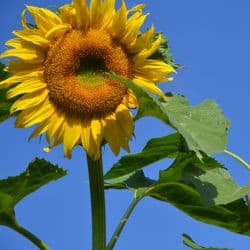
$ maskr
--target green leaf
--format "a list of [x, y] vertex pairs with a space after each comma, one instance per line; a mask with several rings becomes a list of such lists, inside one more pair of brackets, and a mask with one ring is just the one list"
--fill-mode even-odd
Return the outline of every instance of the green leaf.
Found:
[[167, 38], [167, 37], [164, 36], [162, 32], [158, 32], [154, 34], [154, 40], [156, 40], [160, 34], [162, 38], [160, 46], [158, 48], [154, 54], [149, 57], [149, 59], [155, 59], [163, 61], [168, 64], [172, 66], [175, 70], [176, 69], [180, 68], [180, 65], [174, 62], [173, 57], [170, 53], [169, 51], [170, 49], [168, 44], [169, 42]]
[[227, 143], [227, 132], [230, 126], [229, 121], [224, 116], [221, 110], [215, 102], [211, 100], [207, 100], [196, 106], [192, 107], [184, 97], [177, 95], [175, 95], [168, 97], [167, 102], [159, 100], [148, 91], [143, 88], [138, 86], [128, 79], [119, 77], [113, 73], [109, 75], [124, 84], [134, 92], [139, 102], [139, 108], [135, 118], [136, 119], [146, 116], [152, 116], [161, 120], [177, 130], [184, 138], [190, 150], [196, 151], [197, 156], [201, 157], [200, 151], [204, 152], [208, 155], [215, 153], [223, 152]]
[[185, 245], [193, 249], [194, 250], [233, 250], [231, 249], [226, 248], [222, 248], [208, 247], [209, 248], [200, 246], [198, 244], [193, 241], [191, 237], [186, 234], [183, 234], [182, 236], [183, 242]]
[[11, 227], [11, 224], [15, 222], [14, 207], [17, 203], [26, 196], [40, 188], [42, 186], [54, 180], [56, 180], [66, 175], [66, 171], [54, 165], [43, 159], [36, 158], [29, 164], [25, 172], [19, 175], [14, 177], [10, 177], [4, 180], [0, 180], [0, 224], [2, 224]]
[[181, 136], [177, 133], [158, 138], [151, 139], [140, 153], [130, 154], [123, 157], [105, 174], [104, 178], [107, 179], [118, 178], [125, 175], [125, 179], [130, 174], [137, 170], [141, 169], [141, 168], [160, 160], [166, 158], [171, 158], [176, 157], [178, 153], [182, 150], [183, 145]]
[[[160, 200], [170, 203], [197, 220], [225, 228], [231, 231], [243, 234], [250, 235], [250, 215], [249, 208], [244, 199], [240, 199], [245, 193], [243, 192], [245, 188], [234, 197], [237, 200], [232, 200], [231, 195], [236, 186], [232, 179], [228, 180], [229, 176], [218, 162], [209, 157], [204, 157], [202, 163], [194, 154], [188, 153], [180, 154], [170, 168], [160, 172], [159, 180], [146, 191], [145, 194]], [[224, 191], [222, 188], [220, 181], [224, 184]], [[221, 204], [222, 198], [224, 205]], [[225, 175], [227, 180], [225, 182]]]
[[227, 142], [227, 132], [230, 126], [229, 121], [225, 118], [217, 104], [212, 100], [207, 100], [198, 105], [194, 107], [191, 107], [188, 102], [185, 98], [181, 96], [176, 95], [170, 98], [166, 105], [166, 112], [170, 121], [170, 122], [185, 139], [189, 148], [197, 153], [201, 151], [205, 152], [207, 155], [211, 155], [215, 153], [223, 152], [226, 146]]
[[[10, 112], [9, 113], [10, 108], [16, 99], [17, 98], [10, 99], [10, 100], [6, 98], [6, 93], [8, 92], [9, 88], [5, 89], [0, 89], [0, 122], [2, 122], [11, 117]], [[0, 81], [7, 79], [10, 75], [9, 72], [4, 71], [5, 65], [1, 63], [0, 64]]]
[[[124, 188], [132, 190], [138, 199], [147, 196], [169, 203], [173, 205], [185, 213], [194, 218], [205, 223], [219, 226], [231, 231], [247, 235], [250, 235], [250, 215], [249, 208], [244, 199], [240, 198], [244, 196], [245, 192], [245, 188], [241, 191], [236, 192], [233, 202], [230, 196], [238, 186], [231, 178], [221, 164], [212, 158], [204, 155], [202, 163], [193, 152], [187, 153], [179, 153], [177, 158], [169, 168], [160, 172], [159, 180], [155, 181], [145, 177], [142, 171], [140, 171], [109, 180], [106, 188]], [[221, 182], [225, 184], [225, 190], [222, 189]], [[224, 195], [224, 197], [223, 204], [220, 203]]]
[[[213, 169], [200, 174], [199, 176], [194, 176], [190, 182], [193, 183], [196, 188], [200, 193], [206, 199], [205, 203], [209, 206], [216, 204], [215, 205], [227, 204], [231, 202], [239, 199], [246, 196], [250, 193], [250, 184], [245, 185], [244, 187], [240, 187], [232, 178], [229, 173], [229, 172], [221, 168]], [[216, 188], [215, 192], [217, 193], [215, 197], [210, 197], [213, 196], [214, 188]]]

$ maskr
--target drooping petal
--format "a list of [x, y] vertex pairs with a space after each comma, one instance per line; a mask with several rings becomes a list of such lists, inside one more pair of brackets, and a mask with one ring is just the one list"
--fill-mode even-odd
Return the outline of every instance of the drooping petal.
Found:
[[134, 129], [134, 125], [133, 118], [130, 112], [126, 106], [122, 104], [121, 104], [117, 107], [116, 112], [116, 118], [122, 130], [124, 135], [126, 135], [126, 136], [129, 141], [132, 137]]
[[134, 80], [133, 78], [133, 82], [134, 82], [139, 86], [144, 88], [150, 92], [160, 96], [163, 98], [165, 98], [165, 96], [161, 89], [156, 86], [154, 82], [151, 81], [146, 78], [141, 77], [137, 76], [135, 76]]
[[168, 75], [175, 72], [174, 68], [170, 65], [162, 61], [150, 59], [145, 61], [141, 65], [136, 67], [135, 75], [143, 77], [147, 79], [149, 79], [154, 82], [161, 82], [166, 80], [166, 75]]
[[29, 6], [26, 6], [27, 9], [35, 19], [35, 23], [37, 26], [39, 30], [45, 34], [56, 25], [62, 24], [62, 21], [59, 16], [58, 16], [53, 12], [47, 9], [31, 6], [27, 5]]
[[79, 142], [81, 130], [82, 128], [80, 123], [76, 120], [69, 120], [65, 123], [65, 127], [64, 140], [64, 153], [67, 158], [71, 158], [71, 153], [74, 146]]

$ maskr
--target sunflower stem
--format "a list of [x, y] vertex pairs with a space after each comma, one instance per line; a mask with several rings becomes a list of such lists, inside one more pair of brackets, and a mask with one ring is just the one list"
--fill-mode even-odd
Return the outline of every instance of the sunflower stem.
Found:
[[127, 209], [120, 221], [120, 222], [115, 230], [115, 231], [108, 244], [106, 250], [113, 250], [114, 247], [125, 225], [133, 211], [136, 206], [140, 200], [141, 198], [134, 197], [134, 198]]
[[246, 169], [250, 170], [250, 165], [245, 161], [237, 155], [227, 150], [224, 150], [224, 153], [228, 155], [236, 160], [243, 165]]
[[106, 246], [106, 223], [105, 208], [104, 185], [103, 173], [102, 156], [99, 160], [94, 160], [87, 155], [87, 159], [89, 176], [90, 194], [91, 198], [92, 220], [92, 250], [105, 250]]
[[41, 250], [50, 250], [50, 248], [42, 241], [36, 236], [26, 229], [24, 228], [15, 221], [10, 227], [9, 225], [9, 227], [17, 232], [22, 235], [29, 240]]

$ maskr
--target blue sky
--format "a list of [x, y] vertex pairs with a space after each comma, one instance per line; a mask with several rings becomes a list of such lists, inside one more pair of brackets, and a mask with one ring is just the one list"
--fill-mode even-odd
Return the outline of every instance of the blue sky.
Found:
[[[250, 78], [249, 74], [250, 40], [250, 0], [244, 0], [203, 0], [178, 0], [172, 1], [164, 0], [152, 1], [146, 0], [146, 11], [151, 13], [146, 23], [146, 27], [154, 23], [157, 30], [163, 31], [170, 40], [170, 44], [175, 60], [183, 66], [173, 82], [161, 85], [165, 91], [171, 91], [185, 95], [192, 104], [197, 104], [203, 100], [209, 98], [215, 99], [231, 122], [232, 126], [229, 135], [228, 149], [237, 153], [250, 162], [250, 147], [249, 88]], [[85, 156], [80, 148], [75, 149], [71, 161], [63, 158], [62, 146], [58, 147], [48, 154], [42, 151], [42, 147], [46, 145], [44, 140], [34, 139], [30, 142], [26, 140], [33, 129], [14, 129], [12, 119], [0, 125], [1, 150], [0, 165], [0, 178], [18, 174], [23, 171], [30, 160], [37, 156], [43, 157], [67, 169], [69, 174], [61, 180], [51, 183], [23, 200], [16, 208], [17, 218], [22, 225], [29, 229], [51, 246], [52, 250], [67, 250], [90, 249], [91, 239], [90, 209], [88, 189], [88, 182]], [[154, 249], [161, 250], [169, 249], [174, 250], [188, 249], [181, 243], [181, 233], [187, 233], [202, 245], [232, 248], [236, 250], [248, 250], [249, 238], [229, 232], [223, 229], [197, 222], [170, 205], [151, 199], [147, 198], [139, 204], [127, 225], [117, 245], [116, 250], [150, 250]], [[0, 51], [4, 51], [4, 42], [12, 36], [10, 31], [20, 28], [20, 14], [26, 4], [48, 7], [67, 3], [67, 1], [53, 0], [38, 1], [34, 0], [10, 0], [5, 2], [0, 11]], [[135, 139], [131, 142], [131, 151], [135, 152], [141, 149], [149, 138], [165, 135], [171, 131], [160, 122], [152, 118], [145, 118], [136, 123]], [[111, 235], [117, 222], [125, 210], [128, 203], [132, 198], [132, 194], [128, 192], [108, 191], [106, 196], [107, 204], [108, 235]], [[0, 227], [0, 250], [36, 250], [34, 246], [24, 238], [16, 233], [4, 227]], [[233, 160], [221, 155], [215, 155], [225, 164], [236, 181], [242, 185], [250, 182], [250, 173]], [[146, 174], [152, 177], [157, 177], [157, 171], [166, 167], [168, 162], [162, 161], [146, 169]], [[106, 171], [117, 159], [106, 147], [104, 154], [104, 162]], [[142, 2], [137, 0], [127, 0], [129, 6]]]

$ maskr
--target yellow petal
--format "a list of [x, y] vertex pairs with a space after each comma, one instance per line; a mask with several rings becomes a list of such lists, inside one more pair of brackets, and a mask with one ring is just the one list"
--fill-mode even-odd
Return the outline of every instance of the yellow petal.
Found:
[[58, 25], [57, 25], [48, 31], [45, 36], [46, 39], [51, 40], [58, 38], [58, 37], [63, 35], [66, 32], [71, 29], [71, 26], [67, 24], [66, 25], [64, 24], [60, 24]]
[[36, 7], [32, 6], [26, 6], [26, 7], [33, 17], [34, 17], [36, 25], [37, 25], [38, 29], [39, 29], [45, 34], [56, 25], [62, 24], [62, 20], [53, 12], [47, 9], [43, 8]]
[[38, 63], [43, 62], [45, 57], [44, 53], [41, 53], [40, 51], [27, 48], [18, 48], [16, 49], [12, 49], [4, 51], [0, 56], [0, 58], [11, 57], [17, 57], [26, 60], [31, 60], [34, 62]]
[[90, 18], [88, 8], [86, 1], [87, 0], [73, 0], [73, 5], [75, 9], [76, 15], [76, 23], [78, 28], [87, 29], [89, 26], [90, 22]]
[[18, 116], [15, 122], [15, 126], [18, 127], [28, 127], [38, 123], [40, 123], [42, 122], [52, 115], [54, 111], [54, 107], [47, 101], [45, 101], [45, 102], [38, 106], [26, 109], [21, 112]]
[[0, 89], [8, 87], [19, 82], [22, 82], [26, 80], [36, 79], [41, 77], [42, 76], [42, 72], [38, 71], [36, 71], [26, 74], [22, 74], [22, 73], [14, 75], [0, 82]]
[[143, 50], [139, 53], [136, 55], [135, 56], [133, 59], [136, 65], [140, 64], [141, 63], [149, 57], [157, 50], [161, 43], [162, 38], [160, 34], [157, 39], [153, 42], [151, 47], [149, 48], [147, 48]]
[[104, 128], [104, 138], [108, 143], [112, 151], [115, 155], [119, 154], [120, 150], [120, 147], [122, 147], [126, 150], [129, 151], [128, 140], [126, 136], [124, 134], [122, 129], [116, 119], [116, 115], [114, 113], [106, 117], [101, 120], [103, 128]]
[[100, 29], [104, 29], [108, 30], [111, 26], [113, 21], [113, 19], [115, 12], [115, 0], [107, 0], [102, 3], [102, 11], [101, 18]]
[[150, 80], [154, 82], [160, 82], [165, 81], [167, 75], [175, 72], [174, 68], [171, 66], [162, 61], [150, 59], [150, 60], [143, 61], [145, 62], [139, 66], [136, 66], [135, 75], [143, 77]]
[[115, 13], [111, 30], [113, 36], [115, 37], [119, 37], [121, 36], [123, 32], [125, 27], [126, 27], [127, 15], [127, 8], [124, 0], [122, 0], [122, 4], [119, 10]]
[[129, 18], [126, 25], [126, 28], [123, 34], [120, 39], [121, 39], [121, 42], [126, 45], [126, 47], [130, 48], [131, 47], [136, 43], [136, 39], [138, 35], [138, 33], [145, 20], [147, 16], [148, 15], [141, 15], [141, 13], [137, 12]]
[[29, 29], [25, 16], [25, 15], [27, 11], [27, 9], [24, 9], [21, 14], [21, 23], [23, 28], [25, 29]]
[[137, 108], [138, 106], [138, 102], [136, 97], [131, 89], [128, 89], [127, 93], [124, 97], [122, 103], [126, 105], [129, 108]]
[[40, 90], [32, 93], [26, 94], [25, 95], [21, 97], [16, 101], [14, 103], [11, 107], [10, 112], [11, 114], [17, 111], [23, 110], [28, 108], [35, 107], [45, 100], [48, 96], [48, 90], [46, 89], [42, 90]]
[[137, 53], [144, 49], [149, 49], [147, 48], [151, 47], [153, 37], [154, 33], [154, 26], [150, 26], [152, 27], [146, 31], [142, 34], [138, 36], [135, 44], [130, 48], [130, 52], [133, 53]]
[[89, 121], [84, 121], [82, 124], [81, 137], [81, 141], [82, 145], [87, 152], [90, 157], [95, 158], [96, 155], [100, 155], [100, 148], [97, 148], [97, 146], [92, 135], [91, 128], [91, 122]]
[[51, 122], [50, 117], [49, 118], [42, 122], [38, 124], [36, 128], [29, 137], [29, 140], [32, 139], [32, 138], [42, 134], [46, 132], [48, 129]]
[[24, 81], [16, 86], [16, 87], [10, 89], [7, 93], [7, 98], [12, 98], [18, 95], [22, 94], [29, 93], [39, 90], [45, 89], [47, 85], [42, 81], [38, 79], [30, 79], [32, 80], [28, 80]]
[[100, 0], [91, 0], [89, 9], [90, 15], [90, 26], [92, 27], [96, 27], [100, 24], [102, 16], [102, 1]]
[[160, 96], [165, 99], [165, 96], [161, 89], [156, 86], [154, 82], [152, 82], [145, 78], [137, 76], [135, 76], [135, 79], [134, 77], [133, 82], [137, 84], [139, 86], [144, 88], [152, 93], [153, 93]]
[[77, 25], [73, 22], [73, 9], [75, 12], [75, 8], [74, 10], [72, 4], [66, 4], [59, 8], [59, 11], [63, 22], [66, 23], [70, 24], [73, 26]]
[[63, 138], [64, 144], [64, 153], [67, 158], [71, 158], [71, 153], [73, 148], [79, 141], [80, 136], [81, 132], [81, 123], [80, 125], [78, 121], [68, 121], [65, 123], [64, 140]]
[[33, 29], [27, 29], [23, 30], [19, 30], [13, 31], [13, 35], [14, 34], [20, 38], [22, 38], [24, 40], [32, 43], [45, 48], [48, 48], [50, 44], [49, 40], [45, 39], [41, 31]]
[[92, 119], [91, 122], [91, 133], [95, 142], [96, 146], [98, 147], [96, 148], [99, 148], [103, 140], [103, 127], [102, 129], [101, 123], [99, 119]]
[[125, 105], [121, 104], [117, 107], [115, 114], [116, 112], [116, 117], [119, 124], [123, 131], [123, 133], [128, 139], [129, 141], [132, 137], [134, 129], [134, 125], [133, 118], [130, 111], [128, 109]]
[[43, 71], [43, 65], [40, 63], [34, 64], [36, 63], [31, 63], [32, 61], [30, 62], [26, 60], [10, 60], [8, 65], [7, 67], [7, 71], [8, 71], [15, 74], [20, 74], [24, 75], [35, 72], [41, 72], [42, 69]]

